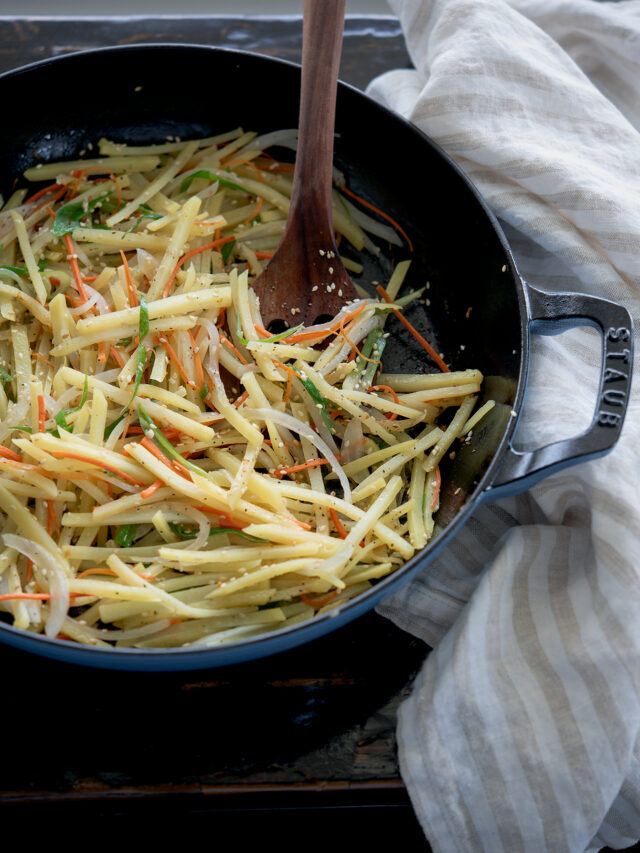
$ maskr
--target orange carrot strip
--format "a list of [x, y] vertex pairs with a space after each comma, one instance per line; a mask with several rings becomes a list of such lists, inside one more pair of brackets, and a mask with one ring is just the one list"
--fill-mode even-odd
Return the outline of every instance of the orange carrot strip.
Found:
[[95, 567], [83, 571], [78, 574], [76, 578], [80, 579], [93, 574], [105, 574], [113, 576], [117, 576], [117, 573], [111, 569], [106, 567]]
[[[393, 313], [423, 347], [440, 368], [444, 372], [450, 372], [450, 369], [439, 355], [426, 340], [397, 309], [393, 308]], [[394, 302], [382, 286], [378, 286], [376, 290], [386, 302], [391, 304]]]
[[307, 604], [317, 609], [325, 605], [338, 595], [337, 591], [334, 591], [324, 598], [319, 600], [312, 600], [308, 598], [305, 594], [301, 593], [299, 597]]
[[434, 509], [436, 506], [439, 498], [441, 486], [441, 473], [439, 467], [440, 466], [436, 466], [436, 482], [433, 499], [431, 505], [431, 509]]
[[66, 188], [63, 184], [53, 183], [35, 193], [24, 201], [23, 204], [27, 204], [33, 202], [37, 200], [48, 193], [56, 191], [62, 188]]
[[256, 217], [257, 217], [264, 203], [264, 199], [260, 196], [257, 201], [256, 205], [254, 209], [247, 219], [245, 220], [243, 224], [248, 224]]
[[236, 239], [234, 236], [230, 235], [225, 237], [217, 239], [200, 247], [191, 250], [181, 257], [178, 261], [167, 282], [162, 295], [164, 299], [168, 295], [174, 280], [184, 262], [197, 254], [212, 248], [215, 248]]
[[14, 451], [1, 445], [0, 446], [0, 456], [12, 461], [18, 462], [22, 463], [22, 457]]
[[53, 500], [46, 500], [47, 506], [48, 526], [48, 533], [50, 537], [53, 532], [54, 527], [59, 530], [58, 523]]
[[[390, 393], [393, 398], [395, 403], [399, 404], [399, 399], [394, 389], [387, 385], [374, 385], [369, 387], [368, 392], [379, 390], [384, 390]], [[389, 420], [394, 420], [398, 417], [397, 413], [388, 413], [387, 416]]]
[[38, 422], [39, 432], [44, 432], [45, 430], [46, 415], [44, 397], [42, 394], [39, 394], [37, 398], [38, 406]]
[[280, 478], [291, 473], [294, 473], [311, 468], [317, 467], [322, 465], [329, 464], [328, 460], [319, 457], [318, 459], [310, 460], [309, 461], [285, 468], [279, 468], [274, 470], [271, 474], [272, 477]]
[[237, 408], [245, 401], [248, 397], [249, 396], [247, 391], [245, 391], [235, 400], [233, 405]]
[[[16, 593], [11, 593], [0, 595], [0, 601], [16, 599], [37, 600], [48, 600], [52, 597], [50, 593], [34, 593], [14, 592]], [[70, 597], [86, 596], [88, 593], [76, 593], [72, 592], [69, 593]]]
[[333, 324], [322, 332], [303, 332], [290, 336], [286, 339], [287, 343], [295, 343], [306, 340], [317, 338], [323, 338], [334, 332], [343, 324], [352, 320], [363, 311], [367, 302], [363, 302], [355, 311]]
[[110, 352], [112, 356], [120, 368], [124, 368], [125, 362], [119, 352], [114, 346], [110, 346]]
[[77, 289], [84, 303], [88, 299], [80, 271], [74, 246], [70, 234], [64, 234], [64, 240], [66, 245], [68, 257]]
[[186, 479], [191, 480], [188, 470], [186, 468], [176, 461], [170, 460], [146, 435], [140, 443], [143, 446], [160, 461], [172, 470], [178, 473]]
[[33, 351], [32, 356], [39, 359], [45, 363], [50, 367], [53, 369], [55, 369], [53, 364], [41, 354]]
[[83, 281], [86, 283], [91, 283], [97, 280], [98, 276], [96, 275], [92, 275], [88, 276], [83, 276]]
[[389, 215], [372, 204], [345, 187], [340, 187], [339, 191], [345, 193], [359, 202], [366, 207], [372, 210], [391, 223], [396, 230], [401, 234], [407, 243], [411, 252], [413, 252], [413, 245], [409, 237], [399, 224]]
[[68, 451], [61, 451], [51, 450], [50, 453], [56, 458], [71, 458], [94, 465], [99, 468], [110, 471], [114, 473], [132, 484], [144, 487], [144, 483], [123, 472], [114, 465], [110, 465], [102, 460], [98, 461], [86, 456]]
[[226, 346], [234, 352], [243, 364], [248, 364], [247, 360], [245, 359], [239, 351], [233, 344], [230, 340], [223, 336], [220, 336], [220, 340], [222, 344]]
[[274, 253], [270, 252], [262, 251], [256, 251], [255, 254], [256, 258], [261, 259], [270, 259], [272, 258]]
[[287, 405], [289, 403], [291, 394], [292, 386], [292, 373], [288, 371], [287, 376], [287, 380], [285, 392], [284, 397], [284, 401]]
[[164, 481], [162, 479], [158, 479], [148, 487], [139, 493], [142, 499], [146, 499], [150, 497], [160, 488], [164, 485]]
[[198, 390], [197, 387], [188, 376], [183, 365], [180, 361], [177, 354], [164, 335], [159, 335], [158, 340], [164, 347], [169, 357], [176, 367], [180, 376], [187, 385], [194, 390]]
[[122, 259], [129, 293], [130, 307], [137, 307], [139, 303], [138, 301], [137, 294], [132, 279], [129, 265], [124, 251], [120, 249], [120, 254]]
[[106, 363], [107, 357], [107, 352], [106, 345], [104, 341], [100, 341], [98, 344], [98, 362], [102, 364]]
[[339, 535], [342, 539], [346, 539], [347, 533], [344, 527], [340, 521], [337, 513], [334, 508], [330, 508], [329, 511], [331, 518], [335, 528]]

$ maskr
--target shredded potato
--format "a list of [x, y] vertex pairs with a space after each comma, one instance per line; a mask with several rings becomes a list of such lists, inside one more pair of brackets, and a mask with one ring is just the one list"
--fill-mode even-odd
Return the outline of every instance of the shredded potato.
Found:
[[[263, 146], [292, 143], [291, 130], [263, 136], [238, 129], [206, 139], [139, 147], [100, 140], [100, 158], [32, 167], [24, 179], [53, 182], [33, 192], [15, 192], [0, 213], [0, 519], [0, 613], [20, 629], [101, 647], [157, 648], [220, 645], [302, 622], [345, 603], [400, 566], [431, 538], [440, 492], [439, 460], [491, 409], [491, 401], [472, 414], [483, 380], [478, 370], [443, 371], [420, 375], [381, 373], [387, 320], [420, 294], [398, 295], [410, 263], [399, 262], [380, 300], [365, 297], [345, 306], [331, 321], [306, 328], [294, 325], [277, 334], [264, 329], [251, 282], [276, 249], [287, 216], [293, 168], [264, 153]], [[351, 190], [349, 204], [335, 207], [335, 227], [356, 251], [372, 245], [366, 231], [402, 246], [404, 232], [383, 213], [376, 219], [360, 210]]]

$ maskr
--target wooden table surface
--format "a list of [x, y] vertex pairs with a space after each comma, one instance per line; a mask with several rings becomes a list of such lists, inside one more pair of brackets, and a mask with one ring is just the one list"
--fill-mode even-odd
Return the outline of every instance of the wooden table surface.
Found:
[[[0, 646], [5, 716], [0, 768], [0, 810], [29, 834], [38, 827], [24, 818], [41, 818], [48, 827], [72, 827], [78, 818], [98, 818], [99, 837], [132, 826], [144, 826], [149, 840], [157, 827], [187, 819], [190, 829], [211, 827], [242, 833], [243, 846], [266, 837], [269, 832], [304, 833], [304, 850], [326, 847], [328, 835], [339, 850], [341, 837], [375, 845], [388, 833], [402, 840], [403, 851], [429, 849], [416, 822], [398, 768], [395, 739], [396, 712], [426, 654], [427, 647], [373, 613], [327, 637], [287, 653], [240, 666], [181, 674], [136, 674], [93, 670], [48, 661]], [[187, 42], [239, 48], [300, 61], [302, 24], [298, 18], [113, 18], [74, 20], [0, 17], [0, 72], [54, 55], [100, 45], [149, 42]], [[348, 18], [346, 23], [341, 78], [361, 88], [383, 70], [410, 65], [397, 20], [390, 18]]]

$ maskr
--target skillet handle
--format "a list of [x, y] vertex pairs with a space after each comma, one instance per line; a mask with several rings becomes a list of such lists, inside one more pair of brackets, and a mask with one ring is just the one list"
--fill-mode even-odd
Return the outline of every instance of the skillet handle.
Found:
[[525, 490], [541, 479], [566, 467], [600, 457], [610, 451], [620, 435], [628, 403], [631, 382], [633, 355], [633, 323], [629, 312], [622, 306], [609, 300], [581, 293], [542, 291], [523, 281], [529, 312], [528, 333], [554, 335], [576, 326], [590, 325], [601, 331], [603, 344], [598, 399], [592, 423], [583, 434], [529, 451], [517, 451], [509, 444], [504, 462], [491, 486], [484, 495], [491, 500]]

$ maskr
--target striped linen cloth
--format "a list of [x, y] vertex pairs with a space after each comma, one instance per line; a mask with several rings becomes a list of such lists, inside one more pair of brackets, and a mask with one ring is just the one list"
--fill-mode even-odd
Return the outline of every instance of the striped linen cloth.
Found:
[[[624, 849], [640, 837], [640, 375], [638, 371], [622, 438], [610, 455], [551, 477], [522, 495], [482, 506], [440, 558], [378, 609], [397, 624], [435, 647], [400, 711], [398, 733], [401, 770], [425, 833], [435, 851], [531, 852]], [[600, 3], [578, 0], [390, 0], [402, 24], [415, 70], [394, 70], [371, 82], [368, 93], [417, 124], [458, 161], [501, 220], [525, 279], [544, 288], [587, 291], [624, 302], [640, 325], [640, 2]], [[518, 438], [527, 448], [580, 432], [592, 419], [600, 359], [599, 335], [582, 328], [553, 338], [534, 336], [532, 372]]]

